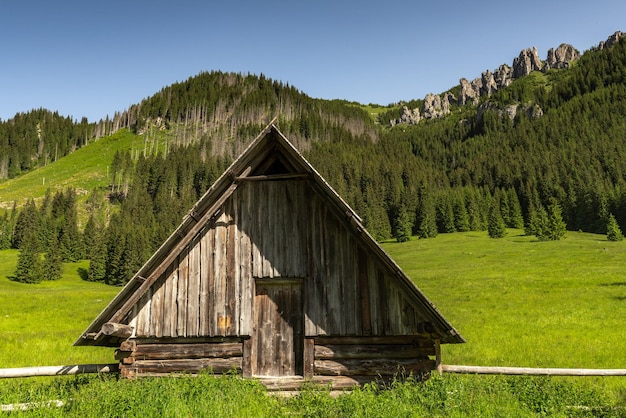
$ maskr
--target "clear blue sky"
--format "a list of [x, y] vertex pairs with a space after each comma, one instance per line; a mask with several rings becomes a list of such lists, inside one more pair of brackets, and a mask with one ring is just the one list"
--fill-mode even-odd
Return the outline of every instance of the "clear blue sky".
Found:
[[549, 48], [568, 42], [583, 52], [618, 30], [626, 31], [626, 0], [569, 1], [531, 0], [520, 2], [498, 2], [479, 0], [391, 1], [372, 1], [317, 0], [267, 1], [121, 0], [16, 0], [1, 2], [0, 10], [0, 119], [7, 120], [17, 113], [43, 107], [77, 119], [85, 116], [92, 122], [123, 110], [175, 82], [182, 81], [203, 71], [215, 70], [259, 74], [288, 83], [313, 97], [383, 104], [421, 98], [430, 92], [439, 93], [457, 84], [461, 77], [472, 79], [505, 63], [510, 65], [522, 49], [535, 46], [544, 60]]

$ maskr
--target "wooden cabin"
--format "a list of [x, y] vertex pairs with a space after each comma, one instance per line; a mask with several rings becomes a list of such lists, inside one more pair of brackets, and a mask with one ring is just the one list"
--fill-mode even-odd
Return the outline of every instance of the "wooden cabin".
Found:
[[79, 346], [97, 345], [116, 347], [122, 374], [127, 377], [210, 371], [217, 374], [235, 370], [245, 377], [258, 377], [270, 387], [284, 387], [287, 382], [321, 382], [343, 387], [382, 377], [429, 374], [437, 365], [440, 343], [463, 343], [463, 339], [363, 227], [360, 219], [292, 145], [274, 125], [269, 125], [194, 206], [176, 230], [74, 343]]

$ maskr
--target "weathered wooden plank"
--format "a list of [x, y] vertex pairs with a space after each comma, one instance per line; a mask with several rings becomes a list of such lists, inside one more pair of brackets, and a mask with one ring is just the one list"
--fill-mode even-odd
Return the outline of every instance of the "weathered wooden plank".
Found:
[[158, 337], [163, 336], [163, 310], [165, 291], [164, 287], [165, 279], [165, 273], [163, 273], [152, 287], [152, 297], [150, 315], [150, 322], [151, 320], [150, 331], [151, 335]]
[[138, 344], [132, 354], [135, 359], [146, 360], [171, 359], [219, 358], [240, 357], [243, 355], [243, 343], [194, 343], [190, 344]]
[[116, 364], [88, 364], [72, 365], [50, 366], [21, 367], [17, 368], [8, 368], [0, 369], [0, 378], [19, 378], [24, 377], [47, 376], [73, 375], [91, 373], [114, 373], [119, 370], [117, 362]]
[[406, 344], [410, 344], [419, 347], [428, 347], [433, 346], [433, 341], [429, 339], [424, 338], [413, 335], [404, 335], [400, 336], [362, 336], [358, 337], [346, 336], [318, 336], [314, 338], [316, 345], [336, 345], [341, 344], [356, 345], [379, 344], [397, 344], [401, 345]]
[[343, 256], [342, 262], [343, 266], [343, 271], [342, 276], [344, 293], [343, 297], [344, 301], [344, 320], [345, 324], [344, 335], [361, 335], [362, 331], [361, 308], [360, 310], [358, 283], [358, 265], [356, 259], [357, 244], [354, 240], [350, 231], [342, 224], [341, 224], [339, 233], [343, 235], [341, 242], [343, 246], [342, 252]]
[[250, 212], [252, 216], [252, 220], [250, 224], [250, 233], [252, 248], [252, 271], [253, 277], [263, 277], [263, 258], [262, 254], [263, 238], [264, 236], [262, 230], [264, 220], [263, 217], [263, 207], [259, 204], [263, 190], [260, 188], [253, 191], [249, 186], [247, 198], [250, 203], [249, 204]]
[[230, 319], [226, 314], [225, 310], [226, 298], [226, 261], [227, 219], [226, 215], [223, 213], [216, 224], [215, 243], [214, 283], [214, 319], [215, 327], [213, 335], [219, 335], [224, 336]]
[[315, 359], [325, 360], [328, 359], [347, 359], [384, 358], [394, 359], [403, 358], [421, 358], [435, 355], [435, 350], [434, 346], [422, 348], [414, 345], [384, 344], [356, 345], [349, 345], [344, 344], [340, 345], [315, 345]]
[[257, 380], [265, 386], [268, 391], [273, 391], [298, 390], [311, 385], [318, 385], [324, 389], [329, 387], [336, 390], [343, 389], [347, 389], [377, 380], [377, 376], [318, 376], [320, 375], [309, 378], [295, 377], [291, 378], [279, 377], [281, 378], [269, 377], [258, 377]]
[[389, 319], [389, 311], [388, 290], [386, 277], [382, 269], [378, 268], [377, 271], [377, 277], [379, 297], [379, 319], [381, 323], [379, 326], [379, 334], [386, 335], [392, 335], [390, 322]]
[[224, 206], [228, 207], [225, 211], [228, 219], [226, 249], [226, 284], [225, 315], [229, 319], [224, 332], [225, 335], [238, 335], [238, 318], [239, 314], [238, 307], [239, 279], [237, 266], [238, 262], [236, 215], [236, 206], [232, 199]]
[[313, 376], [314, 372], [315, 348], [315, 343], [313, 338], [304, 338], [303, 357], [303, 373], [305, 378], [310, 378]]
[[210, 240], [210, 235], [211, 231], [208, 226], [201, 232], [200, 243], [200, 253], [199, 288], [199, 298], [198, 315], [199, 319], [198, 326], [198, 335], [203, 336], [209, 335], [209, 312], [211, 308], [209, 301], [210, 288], [209, 287], [209, 277], [212, 266]]
[[171, 373], [175, 372], [196, 373], [206, 370], [215, 373], [225, 373], [233, 370], [241, 372], [242, 357], [232, 357], [230, 358], [216, 358], [194, 359], [149, 360], [135, 360], [132, 366], [132, 370], [136, 373]]
[[544, 376], [626, 376], [626, 369], [579, 369], [557, 368], [537, 368], [515, 367], [496, 367], [474, 366], [448, 365], [440, 365], [439, 371], [447, 373], [477, 374], [508, 375], [521, 375]]
[[138, 305], [140, 307], [137, 318], [137, 327], [135, 333], [136, 337], [146, 337], [150, 336], [150, 309], [152, 292], [150, 288], [139, 300]]
[[173, 337], [177, 335], [176, 330], [177, 317], [176, 300], [178, 288], [178, 267], [177, 263], [173, 263], [166, 271], [166, 276], [168, 277], [164, 285], [165, 289], [163, 312], [163, 336], [168, 337]]
[[180, 254], [178, 258], [178, 279], [177, 302], [177, 336], [187, 336], [187, 320], [188, 306], [187, 308], [189, 273], [189, 246], [186, 246]]
[[380, 309], [380, 301], [381, 295], [379, 289], [378, 270], [375, 262], [372, 257], [367, 257], [367, 263], [368, 267], [367, 270], [368, 276], [367, 278], [370, 291], [370, 298], [369, 303], [371, 311], [371, 315], [372, 335], [384, 335], [384, 330], [382, 316]]
[[186, 335], [192, 337], [200, 335], [199, 330], [199, 314], [200, 292], [200, 264], [201, 240], [199, 235], [190, 244], [188, 264], [187, 305], [187, 316]]
[[244, 186], [237, 195], [237, 198], [240, 208], [238, 212], [239, 237], [239, 261], [240, 299], [239, 332], [242, 335], [251, 335], [253, 326], [252, 315], [252, 309], [254, 294], [254, 284], [251, 272], [252, 262], [252, 247], [250, 237], [251, 217], [252, 215], [249, 196], [252, 188], [249, 184]]
[[364, 249], [359, 246], [357, 252], [358, 286], [358, 293], [359, 303], [358, 303], [361, 321], [361, 335], [371, 335], [372, 331], [370, 299], [368, 272], [368, 263], [367, 256]]
[[253, 349], [252, 347], [253, 339], [248, 339], [242, 342], [243, 351], [242, 356], [243, 354], [242, 363], [242, 374], [244, 378], [248, 378], [252, 377], [252, 354]]
[[326, 284], [325, 288], [327, 304], [326, 317], [327, 324], [326, 331], [329, 334], [345, 335], [345, 330], [343, 326], [343, 292], [340, 267], [341, 259], [340, 251], [341, 247], [337, 242], [338, 223], [329, 211], [324, 210], [325, 215], [324, 224], [323, 246], [325, 247], [326, 265]]
[[204, 343], [232, 343], [241, 342], [247, 339], [246, 337], [238, 336], [210, 336], [208, 337], [186, 337], [164, 338], [155, 338], [151, 337], [147, 338], [138, 338], [133, 340], [137, 345], [142, 344], [181, 344]]
[[136, 336], [137, 322], [137, 317], [139, 313], [139, 309], [138, 304], [134, 305], [129, 313], [128, 322], [128, 326], [129, 324], [132, 328], [133, 326], [133, 333], [131, 334], [131, 338], [133, 338]]
[[387, 376], [400, 375], [412, 373], [421, 373], [431, 371], [435, 369], [435, 361], [428, 359], [360, 359], [346, 359], [342, 360], [315, 360], [315, 374], [328, 375], [353, 376], [351, 375]]
[[217, 312], [215, 288], [217, 265], [216, 257], [217, 253], [216, 237], [217, 233], [215, 225], [208, 231], [209, 247], [206, 251], [210, 254], [207, 269], [207, 285], [206, 285], [208, 294], [206, 303], [207, 305], [206, 317], [202, 317], [206, 320], [206, 327], [207, 331], [206, 335], [213, 336], [217, 334]]

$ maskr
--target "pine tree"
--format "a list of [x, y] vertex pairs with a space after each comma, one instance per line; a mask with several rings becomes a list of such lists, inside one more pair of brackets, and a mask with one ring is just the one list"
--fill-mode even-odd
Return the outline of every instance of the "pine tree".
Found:
[[31, 233], [26, 234], [21, 241], [21, 246], [16, 269], [13, 279], [16, 281], [24, 283], [39, 283], [42, 279], [42, 269], [39, 251], [39, 243], [36, 231], [31, 231]]
[[42, 280], [59, 280], [62, 276], [62, 259], [61, 255], [60, 250], [56, 236], [53, 236], [49, 246], [49, 250], [45, 253], [42, 268]]
[[9, 249], [11, 246], [11, 230], [12, 230], [9, 219], [8, 212], [4, 212], [3, 216], [0, 219], [0, 250]]
[[444, 193], [439, 196], [437, 207], [437, 218], [438, 230], [442, 232], [449, 233], [456, 232], [454, 214], [453, 207], [450, 200], [450, 193]]
[[405, 206], [403, 204], [399, 204], [392, 211], [393, 215], [392, 224], [392, 236], [399, 242], [406, 242], [410, 240], [411, 232], [412, 228], [411, 221]]
[[548, 228], [547, 239], [552, 240], [559, 240], [565, 236], [566, 230], [566, 225], [563, 219], [562, 214], [562, 210], [556, 199], [552, 198], [551, 197], [547, 212], [548, 214]]
[[521, 229], [524, 228], [524, 221], [522, 213], [521, 206], [518, 196], [514, 188], [510, 188], [507, 193], [508, 206], [509, 210], [509, 223], [507, 226], [511, 228]]
[[95, 248], [90, 249], [90, 261], [89, 268], [87, 276], [87, 281], [101, 282], [105, 282], [106, 272], [106, 264], [107, 260], [106, 249], [106, 242], [104, 241], [104, 237], [100, 237], [100, 238], [95, 244]]
[[465, 205], [465, 198], [461, 195], [459, 195], [455, 198], [453, 210], [454, 215], [455, 229], [460, 232], [470, 231], [470, 224], [468, 212]]
[[430, 195], [423, 193], [422, 194], [416, 215], [417, 235], [421, 238], [432, 238], [437, 236], [438, 232], [435, 205]]
[[13, 233], [13, 240], [12, 244], [14, 248], [21, 249], [22, 242], [26, 236], [32, 232], [35, 232], [38, 236], [39, 226], [39, 215], [34, 201], [31, 197], [27, 202], [17, 217]]
[[489, 212], [488, 230], [488, 234], [490, 238], [503, 238], [506, 234], [506, 225], [500, 211], [500, 205], [498, 199], [494, 198]]
[[607, 225], [607, 240], [612, 241], [620, 241], [624, 239], [623, 233], [622, 232], [613, 214], [609, 214], [609, 219]]

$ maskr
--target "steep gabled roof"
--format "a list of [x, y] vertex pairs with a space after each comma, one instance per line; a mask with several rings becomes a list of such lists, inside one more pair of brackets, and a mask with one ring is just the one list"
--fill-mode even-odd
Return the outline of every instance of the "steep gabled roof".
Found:
[[249, 180], [263, 179], [270, 175], [274, 178], [290, 178], [305, 177], [338, 217], [355, 230], [361, 240], [361, 244], [383, 265], [393, 272], [401, 287], [416, 303], [416, 308], [429, 320], [433, 327], [431, 334], [443, 343], [460, 343], [465, 341], [452, 326], [409, 278], [363, 227], [361, 219], [271, 122], [219, 178], [191, 209], [179, 226], [99, 315], [75, 342], [74, 345], [119, 345], [119, 338], [102, 334], [101, 329], [106, 322], [121, 323], [132, 308], [183, 250], [205, 226], [220, 215], [220, 209], [236, 189], [242, 178]]

